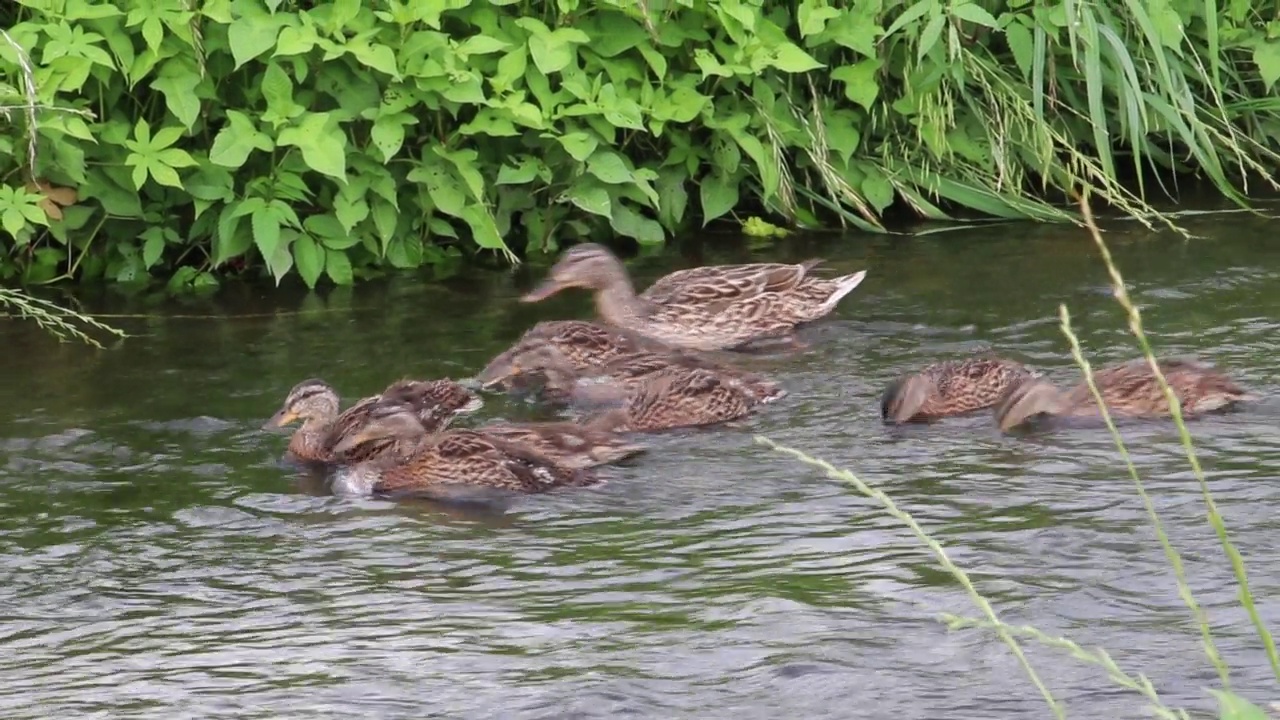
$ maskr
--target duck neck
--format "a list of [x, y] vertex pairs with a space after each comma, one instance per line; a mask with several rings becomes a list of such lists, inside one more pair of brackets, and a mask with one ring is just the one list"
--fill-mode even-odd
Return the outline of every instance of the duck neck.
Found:
[[300, 458], [307, 459], [317, 458], [323, 454], [323, 445], [334, 419], [330, 414], [325, 416], [311, 416], [306, 418], [301, 426], [294, 434], [289, 443], [289, 451]]
[[636, 295], [632, 282], [620, 266], [615, 268], [611, 268], [600, 287], [594, 292], [598, 315], [608, 323], [621, 327], [631, 329], [638, 325], [648, 314], [650, 309], [647, 303]]

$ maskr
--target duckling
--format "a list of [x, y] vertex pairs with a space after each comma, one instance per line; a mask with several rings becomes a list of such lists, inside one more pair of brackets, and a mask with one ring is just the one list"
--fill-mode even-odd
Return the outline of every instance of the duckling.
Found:
[[[1082, 382], [1067, 392], [1063, 392], [1042, 378], [1032, 378], [1015, 385], [995, 408], [995, 420], [1001, 431], [1008, 431], [1042, 415], [1062, 417], [1100, 417], [1101, 413], [1086, 382]], [[1163, 359], [1157, 361], [1161, 372], [1177, 398], [1184, 416], [1191, 417], [1231, 408], [1238, 403], [1257, 399], [1223, 373], [1209, 365], [1188, 359]], [[1170, 415], [1170, 406], [1146, 358], [1139, 358], [1094, 371], [1094, 380], [1110, 414], [1121, 417], [1150, 418]]]
[[645, 451], [644, 446], [626, 441], [619, 431], [626, 426], [628, 416], [624, 408], [614, 408], [584, 422], [487, 423], [477, 428], [476, 432], [510, 443], [529, 447], [563, 467], [578, 469], [613, 463]]
[[[312, 378], [298, 383], [288, 394], [282, 406], [264, 425], [264, 429], [274, 429], [301, 420], [302, 424], [290, 439], [287, 452], [292, 458], [307, 463], [326, 463], [340, 460], [353, 461], [375, 457], [388, 452], [399, 452], [400, 445], [390, 442], [380, 442], [358, 447], [342, 441], [368, 420], [369, 414], [378, 403], [387, 402], [400, 403], [412, 408], [426, 429], [436, 431], [444, 429], [459, 415], [473, 412], [483, 406], [483, 400], [457, 383], [448, 379], [429, 381], [400, 380], [390, 385], [379, 395], [364, 398], [345, 411], [339, 413], [340, 404], [337, 392], [323, 380]], [[341, 452], [334, 450], [340, 444], [346, 449]]]
[[881, 400], [881, 417], [887, 423], [928, 422], [945, 417], [959, 415], [994, 406], [1012, 386], [1034, 376], [1022, 363], [1002, 358], [985, 356], [939, 362], [926, 366], [917, 372], [894, 380], [885, 391]]
[[831, 312], [839, 301], [862, 282], [866, 271], [830, 280], [808, 276], [808, 271], [816, 262], [791, 266], [772, 264], [712, 267], [681, 271], [656, 282], [652, 291], [638, 297], [621, 261], [601, 245], [588, 243], [571, 247], [552, 268], [546, 281], [522, 298], [523, 302], [537, 302], [571, 286], [593, 290], [598, 314], [606, 323], [670, 346], [698, 350], [734, 349], [765, 339], [787, 339], [796, 344], [794, 332], [797, 325], [817, 319]]
[[369, 443], [379, 442], [404, 443], [407, 452], [401, 457], [387, 455], [342, 467], [333, 474], [333, 488], [336, 493], [362, 495], [394, 495], [430, 492], [463, 486], [479, 486], [528, 493], [539, 493], [566, 486], [583, 487], [596, 484], [599, 480], [589, 469], [566, 467], [526, 446], [504, 440], [479, 430], [455, 429], [429, 434], [411, 406], [395, 403], [380, 403], [373, 408], [365, 423], [338, 443], [334, 452], [343, 453]]

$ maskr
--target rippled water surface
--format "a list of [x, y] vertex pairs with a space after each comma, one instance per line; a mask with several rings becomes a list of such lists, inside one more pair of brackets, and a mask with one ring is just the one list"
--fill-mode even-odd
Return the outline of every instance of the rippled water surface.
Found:
[[[986, 415], [891, 432], [878, 422], [878, 391], [895, 375], [933, 360], [992, 347], [1029, 362], [1065, 385], [1078, 379], [1056, 322], [1058, 304], [1066, 302], [1095, 364], [1135, 356], [1093, 245], [1075, 229], [1019, 226], [905, 239], [806, 238], [754, 253], [733, 237], [628, 263], [639, 284], [690, 264], [826, 257], [834, 270], [870, 269], [868, 280], [826, 321], [805, 330], [808, 351], [743, 357], [741, 363], [783, 379], [791, 395], [740, 427], [674, 433], [654, 439], [648, 454], [606, 471], [607, 484], [486, 509], [334, 498], [296, 476], [279, 460], [287, 438], [258, 430], [295, 381], [319, 375], [353, 398], [401, 377], [469, 376], [539, 319], [591, 316], [588, 299], [575, 291], [534, 306], [515, 302], [545, 268], [507, 274], [470, 270], [440, 282], [412, 276], [309, 296], [287, 290], [229, 289], [211, 300], [159, 303], [115, 297], [86, 299], [135, 336], [102, 352], [51, 342], [24, 324], [0, 323], [0, 568], [0, 716], [19, 717], [749, 718], [1016, 718], [1048, 716], [1043, 702], [1005, 646], [982, 630], [948, 631], [938, 613], [977, 614], [964, 593], [900, 523], [854, 491], [752, 441], [759, 433], [826, 459], [888, 492], [945, 544], [1005, 619], [1108, 648], [1124, 669], [1148, 674], [1170, 704], [1207, 709], [1216, 679], [1141, 504], [1105, 430], [1083, 429], [1001, 438]], [[1280, 258], [1273, 225], [1239, 216], [1191, 226], [1211, 239], [1188, 242], [1123, 226], [1108, 235], [1160, 352], [1212, 359], [1265, 397], [1277, 392]], [[1126, 426], [1136, 461], [1211, 622], [1236, 686], [1259, 702], [1273, 700], [1270, 670], [1243, 611], [1172, 424]], [[1280, 413], [1269, 399], [1251, 410], [1192, 424], [1208, 479], [1246, 562], [1261, 616], [1277, 621]], [[1029, 658], [1074, 717], [1141, 718], [1144, 703], [1058, 651], [1031, 646]], [[520, 401], [492, 396], [478, 417], [527, 418], [539, 411]]]

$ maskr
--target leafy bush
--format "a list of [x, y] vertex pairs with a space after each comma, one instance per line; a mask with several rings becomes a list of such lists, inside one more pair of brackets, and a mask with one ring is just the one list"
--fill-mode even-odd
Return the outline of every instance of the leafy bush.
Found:
[[0, 100], [15, 131], [0, 136], [0, 245], [8, 259], [0, 271], [35, 283], [65, 277], [134, 280], [162, 271], [174, 286], [216, 283], [212, 271], [251, 271], [343, 283], [384, 268], [413, 268], [475, 246], [514, 261], [514, 250], [554, 249], [559, 239], [622, 235], [646, 244], [743, 210], [802, 225], [840, 223], [876, 231], [894, 204], [933, 219], [958, 209], [998, 216], [1051, 220], [1071, 217], [1048, 200], [1083, 184], [1130, 213], [1148, 217], [1141, 183], [1133, 193], [1119, 182], [1123, 168], [1196, 171], [1241, 203], [1238, 184], [1248, 173], [1269, 177], [1280, 158], [1266, 146], [1280, 136], [1280, 101], [1270, 95], [1280, 71], [1280, 41], [1248, 2], [1171, 3], [1019, 1], [841, 0], [565, 0], [536, 4], [511, 0], [338, 0], [322, 3], [270, 0], [19, 0], [0, 9]]

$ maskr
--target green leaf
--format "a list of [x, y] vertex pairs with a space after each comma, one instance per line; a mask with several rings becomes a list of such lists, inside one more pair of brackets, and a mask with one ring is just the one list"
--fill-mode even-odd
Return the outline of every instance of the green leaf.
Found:
[[470, 37], [459, 43], [456, 52], [465, 55], [480, 55], [489, 54], [507, 49], [511, 44], [499, 39], [482, 34]]
[[824, 67], [824, 65], [816, 60], [806, 52], [789, 41], [785, 41], [776, 48], [769, 64], [785, 72], [797, 74]]
[[346, 162], [345, 157], [346, 137], [337, 126], [337, 122], [331, 122], [331, 116], [329, 112], [308, 113], [297, 126], [286, 128], [280, 132], [276, 142], [282, 146], [297, 146], [301, 152], [304, 161], [312, 169], [345, 182], [346, 178]]
[[533, 181], [537, 176], [540, 164], [536, 159], [530, 156], [521, 156], [517, 165], [513, 166], [505, 164], [500, 167], [496, 183], [498, 185], [522, 185]]
[[1017, 65], [1024, 79], [1031, 80], [1034, 58], [1034, 42], [1031, 30], [1020, 22], [1015, 21], [1010, 23], [1004, 29], [1006, 41]]
[[1268, 716], [1263, 710], [1244, 698], [1230, 692], [1210, 689], [1210, 693], [1219, 700], [1219, 720], [1268, 720]]
[[461, 217], [467, 203], [467, 196], [458, 180], [439, 162], [424, 162], [408, 174], [409, 181], [422, 183], [426, 188], [432, 202], [439, 211], [457, 217]]
[[[157, 264], [162, 255], [165, 245], [165, 240], [161, 232], [149, 233], [143, 247], [143, 262], [145, 267], [149, 269]], [[153, 228], [150, 230], [159, 230], [159, 228]]]
[[1253, 60], [1259, 69], [1260, 75], [1269, 93], [1272, 91], [1276, 83], [1280, 78], [1280, 41], [1275, 40], [1257, 41], [1254, 47]]
[[8, 233], [16, 238], [23, 229], [27, 225], [27, 221], [19, 209], [13, 206], [8, 206], [0, 217], [0, 223]]
[[921, 63], [927, 54], [932, 50], [939, 40], [947, 22], [947, 16], [942, 14], [938, 14], [933, 16], [923, 29], [918, 41], [918, 55], [917, 60]]
[[395, 54], [392, 49], [382, 44], [365, 45], [353, 43], [347, 46], [352, 53], [360, 63], [370, 68], [385, 74], [396, 80], [400, 80], [401, 76], [397, 67]]
[[171, 167], [162, 163], [153, 161], [146, 165], [152, 178], [160, 184], [179, 189], [183, 188], [181, 180], [176, 171]]
[[276, 42], [276, 49], [273, 56], [287, 56], [303, 54], [310, 52], [318, 40], [314, 26], [304, 25], [300, 27], [284, 27], [280, 32]]
[[583, 162], [592, 155], [599, 143], [598, 139], [594, 136], [585, 132], [575, 131], [556, 137], [569, 155], [579, 162]]
[[622, 157], [612, 150], [601, 148], [594, 153], [587, 161], [587, 171], [603, 182], [609, 184], [618, 184], [634, 182], [635, 178], [633, 174], [627, 167]]
[[575, 206], [587, 212], [608, 218], [612, 217], [610, 193], [594, 179], [585, 176], [578, 178], [575, 182], [565, 193], [564, 197]]
[[840, 11], [825, 4], [824, 0], [803, 0], [798, 7], [797, 17], [801, 36], [805, 37], [823, 32], [828, 21], [841, 15]]
[[482, 248], [501, 250], [509, 256], [514, 259], [505, 245], [497, 228], [495, 220], [488, 208], [481, 204], [477, 203], [469, 205], [465, 208], [461, 217], [471, 227], [473, 240]]
[[262, 17], [246, 17], [235, 20], [227, 29], [228, 43], [234, 59], [234, 69], [238, 69], [246, 63], [269, 50], [275, 45], [278, 31], [278, 26]]
[[226, 109], [228, 123], [218, 133], [209, 151], [209, 160], [218, 165], [230, 168], [239, 168], [245, 163], [250, 153], [255, 149], [269, 151], [273, 149], [274, 145], [269, 137], [259, 131], [247, 115], [236, 110]]
[[685, 183], [688, 177], [683, 168], [675, 167], [666, 167], [659, 171], [656, 187], [659, 198], [658, 206], [660, 219], [669, 230], [675, 230], [683, 219], [688, 204], [688, 194], [685, 188]]
[[350, 261], [344, 252], [331, 249], [326, 249], [325, 271], [333, 282], [338, 285], [350, 285], [353, 281], [353, 273]]
[[953, 5], [950, 10], [952, 16], [963, 20], [994, 29], [998, 28], [998, 24], [995, 18], [983, 7], [973, 2], [966, 2]]
[[895, 200], [895, 190], [889, 179], [878, 168], [870, 167], [863, 165], [862, 169], [865, 175], [860, 188], [864, 197], [873, 207], [878, 214], [882, 214]]
[[352, 231], [356, 225], [369, 216], [369, 208], [367, 203], [362, 195], [353, 197], [352, 193], [346, 192], [346, 188], [353, 188], [349, 185], [335, 197], [334, 212], [336, 217], [348, 233]]
[[882, 64], [878, 59], [867, 59], [850, 66], [844, 66], [834, 69], [830, 74], [831, 78], [844, 84], [844, 92], [846, 97], [869, 111], [873, 110], [878, 96], [879, 87], [876, 79], [876, 75]]
[[371, 138], [374, 144], [382, 155], [384, 161], [390, 161], [401, 149], [405, 135], [405, 125], [413, 124], [418, 121], [414, 116], [406, 112], [393, 112], [395, 113], [380, 114], [375, 121], [371, 133]]
[[263, 258], [270, 262], [280, 244], [281, 232], [280, 216], [271, 208], [269, 207], [263, 210], [252, 214], [251, 221], [254, 242]]
[[308, 234], [302, 234], [293, 242], [292, 251], [295, 265], [305, 284], [310, 288], [314, 288], [324, 269], [326, 257], [326, 252]]
[[703, 210], [703, 223], [704, 227], [712, 220], [724, 215], [737, 206], [739, 199], [739, 184], [737, 178], [714, 171], [710, 176], [704, 177], [700, 190], [701, 202]]
[[629, 208], [621, 202], [615, 202], [612, 207], [611, 226], [615, 231], [622, 235], [634, 238], [642, 244], [651, 245], [661, 244], [665, 238], [661, 225], [655, 220], [642, 216]]
[[168, 109], [188, 130], [192, 129], [200, 113], [200, 100], [196, 93], [196, 88], [200, 81], [200, 76], [186, 69], [185, 65], [171, 60], [164, 65], [166, 71], [170, 68], [181, 68], [173, 72], [164, 72], [151, 83], [151, 87], [163, 95]]

